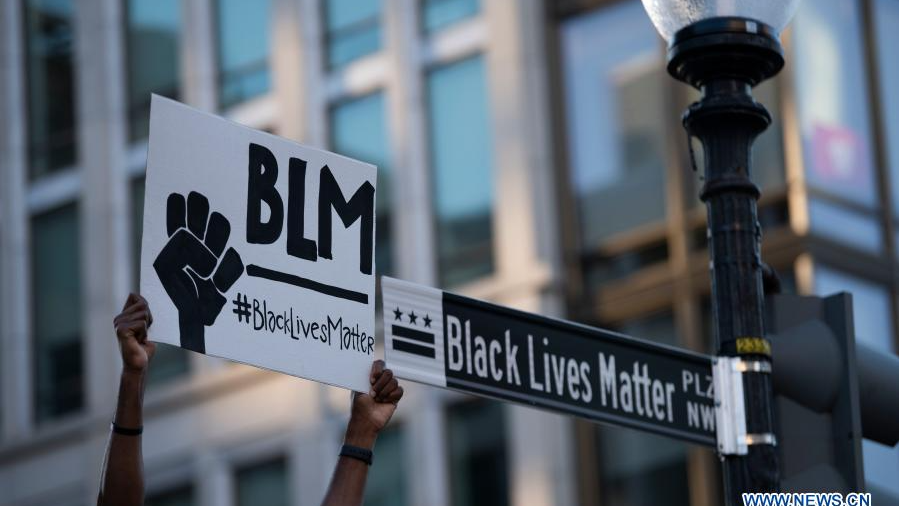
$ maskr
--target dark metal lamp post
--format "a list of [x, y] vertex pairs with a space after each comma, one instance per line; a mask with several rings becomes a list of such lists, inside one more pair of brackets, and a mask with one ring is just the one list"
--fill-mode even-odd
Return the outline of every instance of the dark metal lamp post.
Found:
[[751, 96], [751, 88], [776, 74], [785, 64], [778, 36], [794, 13], [799, 0], [643, 0], [643, 4], [656, 27], [669, 44], [668, 71], [674, 77], [703, 91], [701, 100], [691, 105], [683, 116], [683, 124], [690, 135], [699, 139], [703, 144], [705, 181], [700, 197], [707, 205], [709, 249], [711, 261], [712, 307], [718, 356], [742, 357], [755, 366], [743, 373], [747, 453], [743, 455], [722, 455], [727, 504], [741, 504], [741, 492], [776, 492], [780, 486], [774, 429], [772, 388], [770, 377], [770, 347], [763, 328], [763, 297], [760, 246], [761, 233], [756, 206], [760, 191], [750, 178], [752, 142], [771, 122], [770, 114]]

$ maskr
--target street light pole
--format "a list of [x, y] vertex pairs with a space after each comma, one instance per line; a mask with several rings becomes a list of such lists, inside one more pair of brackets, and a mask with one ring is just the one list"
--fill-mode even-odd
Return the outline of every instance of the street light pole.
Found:
[[701, 141], [704, 154], [705, 183], [700, 196], [707, 206], [709, 251], [712, 283], [712, 309], [718, 355], [747, 359], [760, 366], [743, 374], [748, 455], [723, 455], [725, 496], [730, 505], [740, 504], [742, 492], [771, 492], [779, 490], [779, 472], [774, 434], [773, 395], [770, 374], [770, 344], [765, 337], [763, 318], [764, 313], [760, 248], [761, 229], [757, 217], [757, 201], [761, 192], [750, 178], [752, 142], [770, 125], [770, 114], [751, 96], [751, 88], [779, 71], [784, 63], [781, 47], [772, 28], [758, 21], [737, 17], [715, 17], [691, 24], [676, 33], [670, 47], [668, 71], [672, 76], [701, 90], [702, 98], [688, 108], [682, 119], [688, 133]]
[[[682, 120], [688, 134], [703, 143], [705, 183], [700, 194], [707, 207], [708, 227], [707, 231], [712, 287], [712, 305], [717, 353], [716, 384], [716, 390], [718, 447], [724, 465], [725, 498], [728, 505], [742, 505], [742, 492], [775, 492], [779, 490], [779, 470], [774, 423], [771, 372], [771, 345], [765, 336], [762, 267], [760, 252], [761, 230], [756, 211], [760, 191], [750, 178], [751, 150], [754, 139], [769, 126], [771, 118], [766, 109], [752, 98], [751, 88], [778, 73], [785, 63], [778, 36], [794, 13], [800, 0], [642, 0], [651, 21], [669, 44], [668, 71], [672, 76], [701, 90], [702, 98], [687, 109]], [[734, 380], [727, 379], [732, 372], [740, 376]]]

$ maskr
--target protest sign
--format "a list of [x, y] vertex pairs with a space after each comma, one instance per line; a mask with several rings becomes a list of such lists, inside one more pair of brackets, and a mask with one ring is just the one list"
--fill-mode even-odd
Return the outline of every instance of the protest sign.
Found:
[[257, 131], [155, 95], [152, 99], [141, 256], [141, 292], [150, 304], [155, 321], [150, 330], [150, 339], [358, 391], [369, 391], [368, 376], [374, 348], [374, 243], [376, 167]]

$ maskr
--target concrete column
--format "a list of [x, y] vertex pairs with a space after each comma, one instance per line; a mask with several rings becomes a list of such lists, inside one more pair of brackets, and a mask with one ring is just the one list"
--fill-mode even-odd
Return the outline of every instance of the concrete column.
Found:
[[554, 505], [563, 506], [577, 503], [577, 480], [572, 442], [573, 422], [570, 416], [552, 414], [516, 405], [506, 405], [509, 451], [511, 504], [517, 506], [543, 506]]
[[449, 474], [446, 444], [447, 430], [440, 393], [431, 388], [424, 387], [414, 399], [409, 399], [416, 408], [414, 416], [409, 418], [407, 423], [408, 441], [407, 453], [404, 457], [408, 470], [415, 479], [410, 484], [410, 505], [415, 506], [446, 506], [450, 505], [448, 478]]
[[433, 221], [433, 197], [427, 151], [426, 109], [421, 63], [423, 42], [419, 28], [419, 2], [415, 0], [397, 0], [385, 3], [385, 39], [390, 61], [387, 96], [389, 129], [394, 172], [393, 189], [395, 214], [393, 224], [396, 266], [396, 275], [401, 278], [432, 286], [436, 283], [436, 260]]
[[180, 53], [181, 55], [182, 101], [191, 106], [207, 112], [216, 112], [218, 104], [217, 67], [217, 56], [215, 36], [215, 10], [211, 0], [192, 0], [182, 2], [181, 41]]
[[296, 436], [292, 457], [293, 466], [289, 475], [294, 492], [294, 506], [318, 506], [321, 502], [333, 469], [328, 465], [336, 461], [336, 444], [339, 439], [330, 440], [336, 437], [331, 429], [326, 429], [325, 438], [315, 427], [308, 427]]
[[521, 280], [523, 273], [538, 273], [537, 278], [549, 276], [558, 278], [560, 270], [560, 239], [558, 231], [552, 168], [548, 73], [545, 51], [544, 3], [538, 0], [523, 0], [519, 2], [486, 2], [482, 4], [490, 33], [487, 43], [488, 82], [490, 111], [493, 125], [496, 199], [494, 209], [494, 228], [498, 275], [505, 280]]
[[198, 506], [232, 506], [236, 503], [233, 492], [234, 488], [233, 475], [226, 462], [212, 450], [203, 450], [197, 457], [197, 480], [195, 481], [197, 489], [196, 500]]
[[79, 164], [83, 177], [82, 197], [79, 204], [82, 262], [82, 311], [85, 316], [83, 331], [87, 407], [91, 412], [110, 411], [115, 401], [119, 360], [113, 334], [112, 319], [121, 308], [130, 284], [128, 227], [131, 212], [127, 202], [126, 161], [126, 120], [122, 42], [121, 3], [114, 0], [80, 3], [75, 11], [77, 102], [77, 121]]
[[310, 145], [323, 148], [327, 146], [328, 135], [327, 130], [327, 102], [324, 83], [323, 43], [324, 39], [322, 24], [323, 16], [320, 10], [320, 0], [296, 0], [300, 2], [301, 16], [301, 33], [300, 48], [302, 59], [297, 65], [302, 65], [302, 81], [300, 87], [291, 91], [301, 95], [306, 107], [299, 111], [302, 115], [298, 119], [303, 122], [303, 142]]
[[21, 2], [2, 2], [0, 9], [0, 114], [5, 124], [0, 131], [0, 348], [0, 402], [3, 406], [0, 418], [0, 441], [21, 440], [30, 432], [32, 419], [32, 365], [30, 350], [30, 302], [28, 240], [28, 215], [26, 207], [27, 136], [26, 125], [26, 104], [24, 95], [25, 69]]
[[[576, 467], [577, 453], [575, 445], [575, 427], [573, 418], [569, 415], [559, 415], [508, 403], [506, 408], [510, 474], [511, 505], [520, 506], [536, 506], [577, 504], [578, 476]], [[535, 293], [530, 297], [519, 295], [507, 303], [519, 309], [553, 317], [562, 317], [562, 302], [557, 295]]]
[[308, 13], [308, 8], [317, 8], [313, 5], [306, 6], [307, 11], [303, 10], [302, 0], [274, 0], [272, 7], [272, 50], [271, 57], [273, 88], [277, 101], [279, 114], [276, 118], [276, 134], [300, 142], [308, 142], [312, 136], [320, 137], [320, 128], [311, 128], [308, 119], [312, 109], [310, 100], [315, 99], [321, 87], [322, 78], [320, 54], [316, 38], [318, 34], [309, 35], [309, 30], [318, 30], [316, 25], [308, 22], [307, 18], [317, 19]]
[[[218, 113], [217, 56], [215, 34], [216, 20], [213, 0], [190, 0], [181, 2], [181, 37], [179, 50], [181, 74], [181, 102], [203, 111], [214, 113]], [[201, 375], [220, 370], [227, 366], [224, 360], [190, 352], [190, 366], [192, 371]]]
[[[493, 125], [496, 192], [494, 226], [498, 277], [508, 283], [526, 283], [526, 293], [516, 295], [512, 304], [526, 310], [550, 314], [557, 313], [561, 307], [560, 295], [542, 291], [562, 278], [556, 199], [553, 184], [547, 59], [545, 53], [544, 4], [537, 0], [523, 0], [519, 2], [484, 2], [483, 7], [490, 34], [487, 44], [488, 82], [490, 110]], [[573, 428], [570, 418], [518, 406], [508, 406], [508, 419], [510, 482], [513, 504], [517, 506], [574, 504], [577, 500], [577, 480], [574, 467]]]

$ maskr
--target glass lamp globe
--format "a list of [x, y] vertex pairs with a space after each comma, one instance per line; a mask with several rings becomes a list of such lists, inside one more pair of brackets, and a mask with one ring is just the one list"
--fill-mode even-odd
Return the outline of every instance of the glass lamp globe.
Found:
[[699, 21], [717, 17], [741, 17], [763, 22], [773, 28], [777, 36], [784, 29], [796, 10], [799, 0], [642, 0], [643, 5], [655, 27], [666, 41], [670, 44], [679, 30]]

